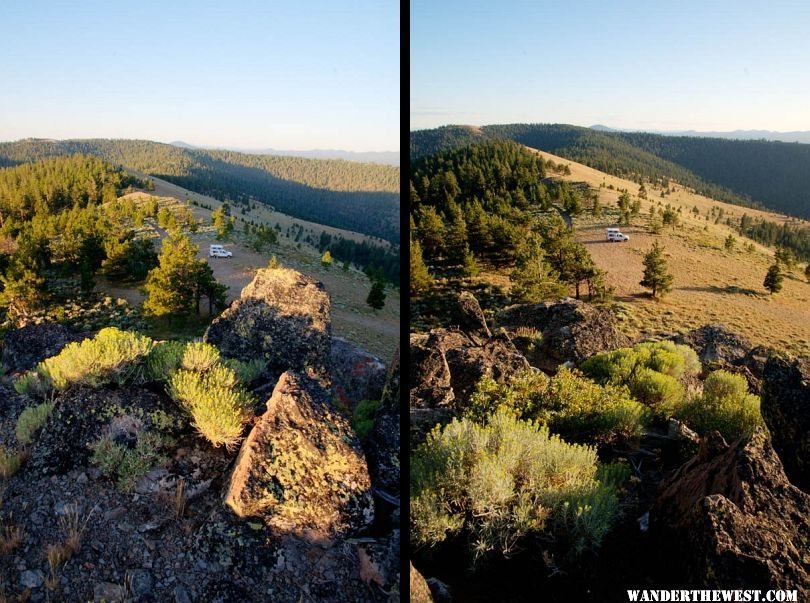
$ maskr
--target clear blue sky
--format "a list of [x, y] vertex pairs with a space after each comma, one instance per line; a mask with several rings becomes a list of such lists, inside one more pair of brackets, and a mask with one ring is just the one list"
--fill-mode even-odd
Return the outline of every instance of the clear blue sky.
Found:
[[359, 151], [399, 150], [400, 133], [400, 5], [390, 0], [296, 1], [256, 0], [3, 0], [0, 9], [0, 141], [28, 137], [127, 137], [162, 141], [183, 140], [192, 144], [290, 149], [335, 148]]
[[810, 2], [710, 0], [583, 1], [489, 0], [414, 0], [411, 4], [411, 71], [410, 116], [411, 130], [452, 123], [478, 125], [519, 122], [567, 123], [586, 126], [597, 124], [632, 129], [680, 130], [685, 129], [726, 131], [736, 129], [810, 130]]

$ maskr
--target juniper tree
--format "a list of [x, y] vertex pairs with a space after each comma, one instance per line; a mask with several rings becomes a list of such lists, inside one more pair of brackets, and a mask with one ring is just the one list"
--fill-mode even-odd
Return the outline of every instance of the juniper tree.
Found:
[[764, 287], [769, 290], [770, 294], [778, 293], [782, 287], [783, 277], [779, 263], [777, 262], [769, 267], [769, 268], [763, 283]]
[[656, 242], [650, 250], [644, 256], [643, 262], [644, 266], [644, 277], [640, 283], [644, 287], [651, 289], [653, 298], [670, 291], [674, 277], [668, 272], [666, 262], [663, 256], [663, 248]]

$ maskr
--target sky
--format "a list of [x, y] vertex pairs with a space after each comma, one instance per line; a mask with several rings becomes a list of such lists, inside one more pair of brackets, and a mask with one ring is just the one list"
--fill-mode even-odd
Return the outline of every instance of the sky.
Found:
[[584, 126], [599, 124], [615, 128], [672, 131], [682, 130], [729, 131], [737, 129], [810, 130], [810, 2], [772, 0], [765, 3], [746, 0], [615, 1], [460, 0], [412, 0], [410, 11], [410, 125], [413, 130], [449, 124], [562, 123]]
[[398, 150], [400, 137], [400, 3], [389, 0], [254, 0], [4, 0], [0, 6], [0, 141], [28, 138], [139, 138], [167, 142], [181, 140], [191, 144], [292, 150], [337, 149], [356, 151]]

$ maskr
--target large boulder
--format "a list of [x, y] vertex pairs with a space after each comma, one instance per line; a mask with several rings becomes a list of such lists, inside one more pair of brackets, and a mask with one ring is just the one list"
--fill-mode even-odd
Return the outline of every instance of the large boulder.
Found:
[[697, 352], [702, 364], [719, 368], [727, 368], [742, 363], [753, 346], [747, 339], [733, 332], [721, 324], [708, 324], [673, 339], [678, 343], [690, 346]]
[[451, 320], [455, 326], [462, 331], [475, 337], [487, 338], [491, 336], [491, 332], [487, 325], [486, 319], [478, 301], [473, 294], [467, 291], [463, 291], [459, 295], [456, 300], [455, 306], [452, 310]]
[[806, 553], [810, 548], [810, 496], [789, 482], [778, 457], [763, 431], [759, 431], [750, 439], [741, 439], [729, 447], [715, 431], [702, 442], [700, 452], [659, 486], [658, 496], [650, 514], [650, 533], [656, 540], [656, 548], [667, 557], [666, 570], [673, 582], [686, 587], [711, 589], [724, 588], [795, 589], [806, 592], [810, 585]]
[[205, 334], [205, 340], [219, 348], [224, 355], [248, 361], [258, 358], [266, 359], [270, 370], [278, 374], [288, 370], [305, 373], [317, 378], [324, 384], [328, 384], [331, 348], [330, 298], [321, 283], [292, 269], [260, 269], [253, 280], [242, 290], [241, 295], [222, 315], [215, 319]]
[[401, 486], [400, 477], [400, 459], [401, 447], [400, 440], [401, 424], [400, 401], [400, 368], [399, 347], [397, 349], [391, 363], [380, 405], [375, 415], [374, 424], [366, 446], [368, 463], [372, 481], [375, 487], [383, 491], [391, 497], [397, 497]]
[[433, 599], [431, 592], [425, 579], [414, 567], [412, 563], [409, 564], [410, 572], [410, 588], [409, 586], [411, 603], [432, 603]]
[[285, 372], [279, 380], [267, 405], [267, 411], [262, 415], [241, 447], [224, 500], [239, 516], [261, 516], [277, 534], [300, 534], [312, 539], [331, 538], [343, 534], [357, 533], [368, 527], [373, 519], [373, 504], [368, 469], [359, 443], [346, 420], [331, 410], [327, 402], [327, 395], [317, 382], [292, 372]]
[[358, 346], [341, 337], [333, 337], [330, 357], [333, 394], [339, 399], [345, 408], [354, 409], [360, 400], [379, 400], [382, 394], [386, 376], [386, 366], [380, 359], [370, 354]]
[[482, 340], [458, 331], [436, 329], [425, 335], [410, 335], [410, 444], [413, 448], [424, 439], [424, 435], [437, 424], [445, 424], [465, 408], [479, 380], [484, 376], [502, 382], [516, 373], [530, 368], [529, 363], [517, 349], [507, 335], [501, 334]]
[[63, 325], [54, 323], [42, 323], [29, 325], [9, 331], [4, 337], [0, 360], [8, 373], [19, 372], [29, 370], [45, 359], [57, 355], [68, 343], [79, 340], [83, 337]]
[[766, 363], [763, 375], [761, 398], [761, 410], [763, 418], [772, 436], [773, 446], [779, 456], [792, 483], [806, 492], [810, 492], [810, 358], [791, 359], [778, 355], [772, 355]]
[[629, 346], [632, 341], [619, 330], [615, 313], [609, 309], [596, 307], [574, 299], [568, 298], [557, 302], [514, 305], [499, 311], [495, 317], [495, 326], [513, 331], [521, 327], [534, 329], [543, 334], [540, 349], [549, 365], [557, 365], [566, 362], [580, 363], [594, 354]]

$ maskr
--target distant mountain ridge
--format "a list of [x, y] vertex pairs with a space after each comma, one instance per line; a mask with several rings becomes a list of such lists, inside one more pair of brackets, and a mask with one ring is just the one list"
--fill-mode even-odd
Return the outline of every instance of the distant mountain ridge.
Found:
[[507, 139], [575, 161], [610, 174], [638, 181], [675, 181], [711, 198], [744, 206], [758, 205], [789, 215], [810, 219], [810, 145], [789, 142], [655, 134], [642, 132], [611, 131], [603, 125], [594, 129], [564, 124], [501, 124], [476, 127], [454, 125], [428, 130], [413, 131], [410, 135], [411, 159], [486, 140]]
[[810, 144], [810, 131], [787, 131], [759, 130], [755, 129], [747, 130], [739, 129], [731, 131], [708, 131], [688, 130], [676, 131], [629, 129], [614, 128], [600, 124], [590, 126], [591, 129], [603, 132], [612, 132], [643, 133], [658, 134], [668, 136], [683, 136], [709, 138], [719, 138], [737, 140], [761, 140], [787, 142], [795, 142], [805, 144]]
[[241, 204], [264, 203], [286, 214], [314, 222], [382, 238], [398, 245], [400, 237], [399, 202], [400, 170], [395, 166], [334, 160], [248, 154], [231, 151], [192, 149], [144, 140], [81, 139], [77, 140], [24, 139], [16, 142], [0, 143], [0, 167], [36, 162], [43, 159], [80, 153], [99, 157], [115, 165], [160, 178], [192, 191]]
[[239, 152], [248, 154], [290, 156], [317, 159], [340, 159], [364, 163], [373, 163], [400, 166], [400, 151], [349, 151], [337, 149], [316, 149], [299, 151], [295, 150], [282, 150], [270, 148], [258, 149], [208, 145], [202, 146], [192, 145], [183, 141], [171, 141], [170, 145], [188, 149], [222, 150]]

